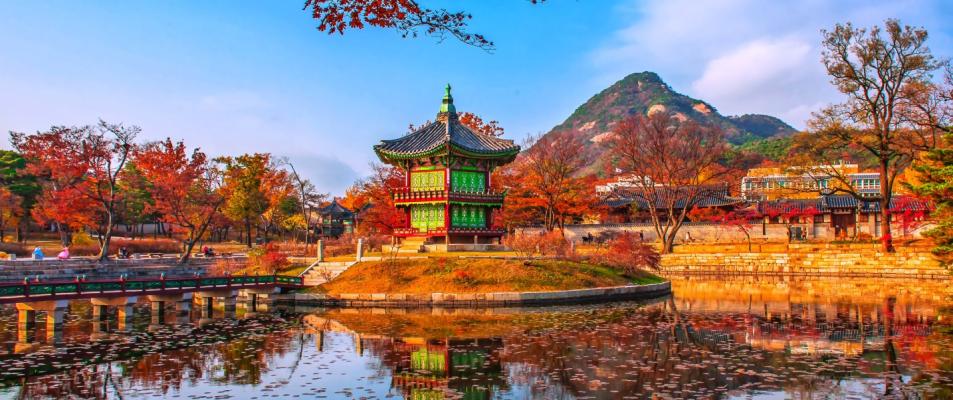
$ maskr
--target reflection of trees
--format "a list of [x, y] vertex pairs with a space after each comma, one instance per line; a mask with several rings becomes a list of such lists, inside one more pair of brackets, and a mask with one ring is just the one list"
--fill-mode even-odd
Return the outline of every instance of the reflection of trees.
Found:
[[[130, 341], [121, 344], [103, 342], [100, 350], [93, 344], [81, 344], [88, 352], [72, 354], [87, 354], [91, 347], [96, 351], [108, 352], [107, 358], [120, 358], [124, 355], [136, 355], [128, 360], [95, 364], [40, 376], [27, 378], [17, 382], [21, 387], [20, 398], [106, 398], [107, 393], [119, 393], [124, 388], [137, 387], [151, 389], [163, 394], [180, 389], [184, 383], [194, 385], [203, 379], [220, 383], [235, 384], [256, 384], [261, 382], [261, 376], [282, 357], [305, 341], [304, 333], [289, 330], [271, 331], [284, 326], [282, 320], [275, 319], [261, 323], [246, 320], [233, 323], [224, 321], [201, 328], [186, 331], [187, 340], [192, 346], [167, 349], [159, 341], [164, 337], [168, 340], [183, 342], [183, 332], [176, 335], [167, 332], [139, 334], [156, 341], [141, 343]], [[68, 349], [62, 349], [62, 356], [48, 361], [69, 365], [83, 364], [83, 359], [64, 357], [72, 352]], [[112, 381], [112, 374], [121, 370], [121, 383]], [[166, 343], [173, 346], [179, 343]]]

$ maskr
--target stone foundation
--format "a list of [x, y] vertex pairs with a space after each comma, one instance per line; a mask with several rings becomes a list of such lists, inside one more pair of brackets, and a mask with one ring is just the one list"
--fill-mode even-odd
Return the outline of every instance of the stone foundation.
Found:
[[817, 276], [869, 277], [897, 277], [927, 279], [950, 279], [950, 274], [925, 250], [898, 249], [897, 253], [885, 253], [871, 249], [853, 248], [836, 249], [826, 248], [808, 247], [804, 249], [790, 249], [786, 252], [725, 252], [683, 253], [667, 254], [662, 257], [661, 272], [665, 274], [751, 275], [794, 275]]
[[356, 294], [341, 294], [333, 297], [329, 296], [309, 294], [291, 294], [282, 298], [279, 302], [305, 305], [347, 307], [479, 307], [566, 304], [652, 298], [671, 294], [671, 286], [669, 282], [657, 284], [557, 291], [537, 292], [461, 293], [400, 294], [382, 293]]

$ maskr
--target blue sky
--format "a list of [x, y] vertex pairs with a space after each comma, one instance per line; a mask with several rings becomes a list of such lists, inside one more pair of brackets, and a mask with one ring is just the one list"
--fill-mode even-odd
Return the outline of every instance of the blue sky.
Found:
[[564, 120], [580, 103], [630, 72], [655, 71], [678, 91], [708, 101], [725, 114], [767, 113], [802, 128], [811, 111], [840, 98], [828, 83], [819, 61], [819, 30], [844, 20], [868, 27], [890, 17], [929, 29], [934, 53], [944, 57], [953, 56], [953, 1], [839, 1], [771, 2], [752, 0], [646, 2], [629, 0], [551, 0], [537, 6], [518, 0], [424, 1], [431, 7], [463, 8], [473, 13], [472, 30], [490, 36], [498, 48], [491, 54], [449, 39], [439, 42], [431, 38], [403, 39], [397, 32], [368, 29], [333, 37], [315, 30], [315, 22], [301, 8], [303, 1], [267, 1], [53, 2], [0, 0], [0, 131], [40, 131], [50, 126], [94, 123], [98, 118], [142, 126], [144, 140], [173, 137], [214, 155], [264, 151], [287, 157], [324, 191], [339, 194], [375, 160], [371, 146], [380, 139], [401, 136], [409, 123], [418, 124], [435, 116], [444, 84], [453, 84], [457, 108], [500, 121], [512, 140], [547, 131]]

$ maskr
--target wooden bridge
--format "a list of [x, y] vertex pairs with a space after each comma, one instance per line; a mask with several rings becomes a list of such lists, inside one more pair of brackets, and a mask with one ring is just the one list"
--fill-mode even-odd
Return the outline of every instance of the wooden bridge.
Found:
[[284, 291], [303, 287], [303, 278], [295, 276], [269, 275], [260, 276], [233, 275], [221, 276], [160, 277], [148, 279], [128, 279], [89, 280], [78, 277], [69, 281], [39, 281], [27, 279], [14, 283], [0, 283], [0, 304], [15, 304], [18, 314], [18, 341], [26, 341], [28, 332], [36, 325], [37, 312], [45, 313], [47, 339], [55, 341], [60, 338], [64, 316], [70, 300], [88, 300], [92, 305], [93, 320], [105, 320], [109, 307], [116, 307], [119, 330], [126, 330], [134, 312], [133, 307], [142, 297], [151, 303], [153, 322], [160, 322], [168, 303], [173, 303], [179, 320], [187, 321], [192, 309], [193, 302], [197, 301], [202, 318], [211, 318], [215, 303], [220, 302], [226, 313], [233, 313], [240, 302], [250, 312], [258, 312], [262, 306], [266, 308], [274, 301], [274, 295]]
[[303, 284], [303, 278], [295, 276], [269, 275], [260, 276], [235, 275], [231, 276], [199, 276], [124, 280], [126, 279], [89, 280], [78, 278], [67, 281], [33, 281], [25, 278], [23, 282], [11, 283], [0, 283], [0, 304], [6, 304], [26, 302], [91, 298], [134, 296], [145, 295], [169, 295], [212, 290], [247, 289], [265, 289], [269, 288], [290, 289], [300, 288]]

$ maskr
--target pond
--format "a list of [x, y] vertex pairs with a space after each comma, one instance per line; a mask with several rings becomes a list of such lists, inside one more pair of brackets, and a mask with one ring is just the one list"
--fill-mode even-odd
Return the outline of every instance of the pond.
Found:
[[213, 399], [324, 398], [456, 399], [791, 398], [953, 398], [953, 327], [950, 322], [951, 288], [946, 281], [729, 277], [677, 277], [673, 279], [674, 296], [643, 302], [532, 308], [391, 310], [377, 309], [322, 309], [288, 308], [252, 316], [191, 321], [184, 325], [151, 324], [148, 305], [141, 305], [131, 329], [118, 331], [113, 321], [92, 323], [88, 303], [71, 304], [62, 338], [47, 344], [42, 328], [26, 339], [17, 335], [15, 313], [4, 311], [0, 336], [0, 398], [156, 398]]

